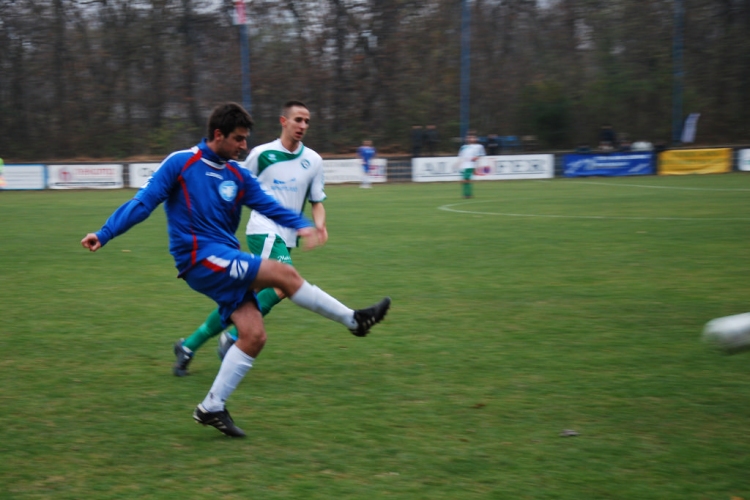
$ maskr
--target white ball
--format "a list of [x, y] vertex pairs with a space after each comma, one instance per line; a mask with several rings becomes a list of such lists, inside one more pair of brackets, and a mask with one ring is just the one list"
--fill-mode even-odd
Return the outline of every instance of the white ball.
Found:
[[750, 312], [713, 319], [705, 325], [703, 332], [703, 339], [713, 344], [718, 348], [728, 354], [733, 354], [745, 350], [750, 349]]

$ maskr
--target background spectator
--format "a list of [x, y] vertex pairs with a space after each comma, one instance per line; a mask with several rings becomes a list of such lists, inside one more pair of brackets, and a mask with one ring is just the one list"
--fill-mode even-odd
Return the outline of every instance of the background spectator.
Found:
[[612, 125], [608, 124], [603, 124], [600, 131], [599, 142], [599, 148], [604, 151], [609, 151], [613, 150], [616, 146], [616, 135]]
[[500, 150], [500, 142], [499, 137], [495, 134], [489, 134], [487, 138], [487, 154], [491, 156], [499, 154]]
[[424, 140], [429, 156], [435, 156], [436, 154], [438, 143], [438, 135], [436, 127], [433, 123], [427, 126], [424, 135]]
[[424, 140], [424, 133], [422, 125], [413, 125], [411, 131], [412, 153], [412, 157], [420, 157]]

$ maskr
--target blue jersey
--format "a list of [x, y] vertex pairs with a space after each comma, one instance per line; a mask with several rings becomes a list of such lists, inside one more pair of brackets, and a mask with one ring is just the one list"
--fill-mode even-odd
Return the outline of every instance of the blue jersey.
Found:
[[236, 162], [223, 160], [209, 148], [205, 140], [191, 149], [173, 153], [167, 157], [149, 180], [138, 192], [133, 199], [121, 206], [107, 221], [100, 231], [96, 233], [102, 245], [146, 218], [163, 201], [168, 222], [169, 250], [181, 275], [197, 263], [213, 255], [218, 255], [227, 248], [240, 249], [240, 244], [235, 235], [241, 219], [241, 210], [243, 205], [259, 212], [283, 226], [298, 229], [314, 225], [308, 219], [279, 205], [273, 198], [264, 192], [257, 180], [251, 173]]
[[375, 148], [368, 146], [360, 146], [357, 151], [361, 159], [362, 157], [363, 166], [369, 167], [371, 159], [375, 156], [376, 152]]

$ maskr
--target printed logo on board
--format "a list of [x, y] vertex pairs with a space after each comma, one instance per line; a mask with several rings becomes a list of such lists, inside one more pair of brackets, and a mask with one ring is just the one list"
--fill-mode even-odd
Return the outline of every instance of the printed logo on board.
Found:
[[64, 168], [60, 170], [58, 175], [60, 180], [63, 182], [70, 182], [74, 179], [73, 173], [69, 170], [65, 168]]

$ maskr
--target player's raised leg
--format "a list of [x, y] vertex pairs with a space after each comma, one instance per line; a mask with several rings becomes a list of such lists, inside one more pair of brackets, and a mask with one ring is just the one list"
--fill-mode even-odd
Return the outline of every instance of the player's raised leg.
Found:
[[305, 308], [344, 325], [356, 336], [364, 336], [369, 332], [370, 328], [381, 321], [385, 316], [390, 306], [390, 298], [385, 298], [372, 307], [355, 311], [349, 308], [318, 287], [310, 284], [301, 277], [293, 267], [274, 261], [263, 261], [259, 269], [255, 282], [264, 288], [271, 287], [278, 288], [298, 306]]

